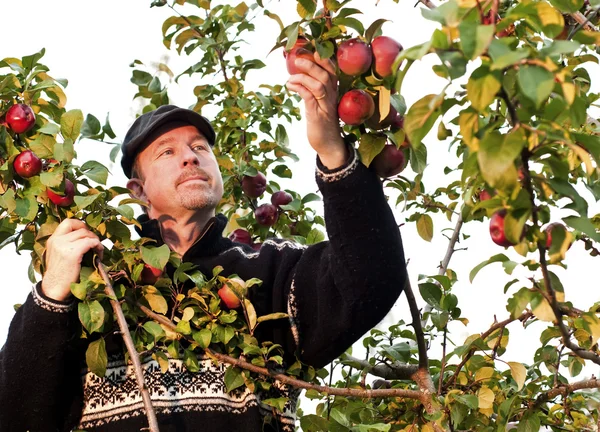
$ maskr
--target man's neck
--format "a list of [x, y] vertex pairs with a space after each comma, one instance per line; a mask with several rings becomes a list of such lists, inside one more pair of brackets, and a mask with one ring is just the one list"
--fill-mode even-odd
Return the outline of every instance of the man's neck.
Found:
[[163, 240], [172, 250], [183, 256], [188, 249], [197, 241], [211, 218], [215, 216], [214, 208], [208, 212], [194, 212], [184, 216], [176, 218], [168, 215], [148, 215], [158, 220], [160, 227]]

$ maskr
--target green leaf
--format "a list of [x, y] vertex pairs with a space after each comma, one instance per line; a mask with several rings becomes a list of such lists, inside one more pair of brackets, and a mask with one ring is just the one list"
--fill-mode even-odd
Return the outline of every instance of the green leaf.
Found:
[[58, 167], [52, 171], [45, 171], [40, 174], [40, 182], [44, 185], [51, 188], [58, 188], [61, 184], [63, 180], [63, 171], [62, 167]]
[[300, 424], [302, 431], [307, 432], [329, 432], [329, 422], [324, 418], [314, 414], [310, 414], [300, 418]]
[[60, 127], [56, 124], [48, 122], [45, 125], [38, 129], [39, 132], [50, 135], [56, 136], [60, 131]]
[[272, 170], [274, 174], [282, 178], [292, 178], [292, 172], [287, 165], [277, 165]]
[[61, 132], [64, 138], [69, 138], [75, 141], [78, 137], [80, 133], [81, 127], [83, 123], [83, 114], [81, 110], [75, 109], [67, 112], [61, 116]]
[[95, 374], [100, 377], [104, 377], [106, 372], [107, 364], [107, 355], [104, 338], [101, 338], [97, 340], [90, 343], [86, 351], [86, 362], [89, 370]]
[[54, 158], [60, 161], [64, 161], [70, 163], [75, 156], [74, 143], [70, 138], [66, 138], [63, 143], [56, 142], [54, 146]]
[[430, 130], [441, 113], [440, 107], [443, 99], [433, 94], [431, 94], [424, 97], [412, 105], [405, 117], [404, 128], [411, 144], [414, 148], [418, 148], [421, 144], [422, 140]]
[[183, 334], [184, 335], [190, 335], [192, 332], [191, 327], [189, 321], [185, 320], [180, 320], [177, 324], [175, 330], [179, 333]]
[[89, 288], [93, 287], [94, 284], [91, 281], [87, 280], [86, 281], [79, 283], [71, 283], [70, 289], [72, 294], [77, 298], [81, 300], [85, 300]]
[[141, 246], [140, 248], [141, 256], [144, 262], [149, 265], [158, 269], [164, 269], [169, 259], [170, 255], [170, 250], [168, 245], [164, 244], [159, 247], [149, 247]]
[[518, 317], [525, 309], [533, 297], [533, 293], [529, 289], [525, 288], [522, 288], [510, 298], [507, 303], [507, 311], [510, 312], [513, 319]]
[[97, 118], [91, 114], [87, 114], [84, 122], [81, 128], [81, 135], [85, 137], [91, 137], [100, 134], [101, 130], [101, 124]]
[[347, 18], [334, 18], [333, 20], [333, 24], [336, 25], [341, 25], [352, 28], [358, 32], [361, 37], [364, 33], [365, 31], [363, 24], [358, 19], [351, 17]]
[[322, 59], [326, 59], [331, 57], [334, 53], [334, 44], [330, 41], [325, 41], [321, 42], [316, 42], [316, 49], [319, 55]]
[[81, 196], [77, 195], [74, 197], [74, 201], [78, 209], [82, 210], [90, 205], [99, 198], [103, 196], [102, 192], [97, 194], [84, 196]]
[[360, 141], [358, 151], [361, 157], [362, 162], [365, 166], [369, 167], [372, 161], [383, 149], [387, 141], [387, 137], [383, 136], [376, 135], [371, 133], [361, 134]]
[[383, 19], [377, 19], [369, 26], [365, 33], [365, 38], [367, 42], [367, 43], [371, 43], [377, 33], [380, 29], [383, 24], [389, 20]]
[[442, 292], [439, 286], [433, 283], [429, 282], [419, 283], [419, 290], [424, 301], [433, 307], [439, 310], [443, 310], [440, 303], [442, 296]]
[[54, 137], [50, 135], [43, 134], [39, 134], [29, 145], [31, 150], [40, 158], [46, 159], [53, 158], [54, 154], [54, 150], [56, 141]]
[[226, 392], [228, 393], [235, 389], [244, 385], [244, 381], [241, 369], [237, 368], [238, 367], [229, 366], [226, 371], [224, 377], [226, 388]]
[[149, 286], [146, 287], [144, 296], [153, 311], [162, 314], [166, 314], [168, 310], [168, 306], [165, 299], [156, 288]]
[[493, 38], [495, 29], [495, 26], [489, 25], [480, 25], [475, 23], [464, 21], [459, 26], [460, 42], [461, 48], [467, 58], [474, 59], [480, 56], [487, 49]]
[[81, 167], [81, 171], [90, 179], [98, 183], [105, 185], [107, 180], [109, 171], [105, 166], [100, 163], [96, 161], [91, 160], [84, 163]]
[[472, 283], [479, 271], [488, 265], [492, 263], [509, 261], [509, 259], [506, 255], [502, 254], [498, 254], [493, 256], [489, 259], [482, 262], [473, 268], [471, 272], [470, 271], [469, 279], [471, 283]]
[[200, 347], [204, 349], [208, 347], [210, 344], [212, 337], [212, 333], [208, 328], [204, 328], [199, 331], [194, 332], [193, 335], [193, 339], [197, 342]]
[[257, 324], [257, 316], [256, 311], [253, 305], [249, 299], [245, 298], [243, 300], [243, 306], [247, 315], [248, 327], [252, 333]]
[[325, 239], [325, 235], [319, 230], [315, 228], [313, 228], [309, 233], [306, 238], [306, 244], [309, 245], [321, 242]]
[[148, 322], [144, 323], [143, 328], [151, 334], [152, 334], [155, 339], [159, 339], [166, 335], [162, 327], [157, 323], [153, 321], [146, 321]]
[[514, 51], [507, 45], [507, 42], [501, 39], [494, 39], [489, 45], [488, 52], [492, 60], [490, 68], [491, 71], [501, 70], [518, 62], [529, 57], [529, 50], [526, 48], [518, 49]]
[[427, 148], [425, 145], [421, 145], [415, 149], [411, 146], [409, 148], [411, 169], [418, 174], [422, 174], [427, 165]]
[[519, 68], [517, 75], [519, 86], [522, 93], [536, 105], [537, 109], [541, 107], [542, 103], [546, 101], [554, 87], [554, 75], [546, 69], [539, 66], [524, 65]]
[[419, 235], [426, 241], [431, 242], [433, 235], [433, 222], [431, 217], [427, 214], [421, 214], [417, 220], [417, 230]]
[[301, 201], [302, 203], [303, 204], [304, 204], [315, 201], [321, 201], [321, 197], [318, 195], [314, 193], [309, 193], [303, 197]]
[[475, 109], [480, 112], [486, 111], [494, 100], [502, 85], [500, 72], [490, 72], [488, 68], [483, 66], [474, 71], [468, 81], [466, 89], [467, 89], [467, 97]]
[[511, 189], [516, 185], [517, 179], [517, 171], [513, 161], [520, 155], [521, 151], [526, 144], [526, 137], [525, 132], [521, 127], [508, 134], [503, 137], [500, 133], [494, 131], [486, 135], [480, 142], [477, 158], [479, 165], [481, 174], [486, 182], [492, 187], [503, 189]]
[[87, 329], [90, 334], [96, 331], [101, 328], [104, 322], [105, 314], [104, 308], [102, 306], [97, 300], [90, 302], [82, 302], [78, 304], [78, 310], [79, 318], [83, 326]]
[[569, 226], [584, 233], [596, 242], [600, 242], [600, 233], [594, 224], [586, 217], [570, 216], [563, 218], [563, 221]]
[[314, 0], [298, 0], [297, 9], [298, 14], [301, 18], [306, 19], [312, 18], [316, 10], [316, 4]]
[[284, 319], [288, 318], [288, 314], [286, 313], [270, 313], [272, 314], [265, 315], [258, 317], [257, 322], [262, 322], [271, 320]]
[[577, 12], [581, 9], [584, 4], [584, 0], [550, 0], [551, 4], [562, 12], [565, 13], [573, 13]]

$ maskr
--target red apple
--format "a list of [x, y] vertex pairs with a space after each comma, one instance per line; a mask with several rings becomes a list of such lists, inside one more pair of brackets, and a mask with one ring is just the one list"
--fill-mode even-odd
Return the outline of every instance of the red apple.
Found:
[[357, 38], [351, 39], [341, 43], [338, 48], [337, 57], [338, 66], [342, 72], [350, 76], [354, 76], [361, 75], [370, 69], [372, 61], [372, 52], [368, 44]]
[[338, 105], [338, 114], [341, 120], [348, 125], [358, 125], [363, 123], [372, 116], [375, 110], [375, 105], [373, 99], [370, 94], [363, 90], [353, 89], [343, 95]]
[[284, 49], [283, 54], [284, 58], [287, 58], [288, 54], [295, 49], [302, 48], [306, 48], [307, 50], [310, 44], [308, 40], [302, 37], [298, 37], [294, 45], [289, 51], [289, 52]]
[[249, 232], [245, 230], [240, 228], [233, 231], [229, 236], [230, 239], [234, 242], [250, 245], [252, 244], [252, 241], [251, 236]]
[[28, 105], [22, 104], [15, 104], [10, 107], [6, 113], [6, 122], [12, 131], [18, 134], [27, 132], [32, 128], [35, 123], [35, 115], [32, 109]]
[[267, 226], [272, 226], [276, 223], [278, 218], [278, 214], [277, 207], [272, 204], [264, 204], [255, 209], [254, 215], [257, 221], [260, 225]]
[[385, 36], [380, 36], [373, 39], [371, 44], [375, 66], [375, 73], [380, 77], [384, 78], [394, 73], [392, 66], [400, 52], [403, 48], [400, 43], [389, 37]]
[[262, 243], [260, 242], [258, 243], [254, 243], [251, 245], [252, 247], [255, 251], [259, 251], [261, 249]]
[[370, 128], [374, 130], [379, 130], [384, 129], [390, 127], [393, 123], [398, 114], [394, 107], [390, 105], [389, 111], [385, 118], [380, 119], [380, 114], [378, 100], [374, 100], [374, 105], [375, 107], [374, 114], [367, 120], [366, 125]]
[[391, 123], [391, 129], [394, 130], [402, 129], [404, 125], [404, 117], [397, 112], [396, 113]]
[[73, 184], [69, 179], [65, 179], [65, 186], [64, 195], [60, 195], [48, 188], [47, 191], [48, 198], [55, 204], [60, 207], [68, 207], [74, 202], [75, 188]]
[[488, 190], [484, 189], [480, 191], [479, 195], [479, 199], [481, 202], [486, 201], [492, 198], [492, 195]]
[[297, 67], [295, 63], [296, 59], [301, 58], [308, 60], [314, 63], [315, 61], [314, 54], [310, 51], [304, 48], [295, 48], [290, 51], [286, 57], [286, 65], [289, 75], [299, 74], [306, 73]]
[[499, 210], [491, 216], [489, 229], [492, 240], [497, 244], [504, 247], [514, 246], [516, 244], [511, 242], [507, 239], [505, 234], [504, 223], [506, 214], [506, 210]]
[[406, 159], [403, 150], [398, 148], [392, 144], [386, 144], [383, 149], [373, 160], [371, 164], [379, 177], [386, 178], [396, 175], [403, 171], [406, 166]]
[[[562, 230], [566, 236], [567, 232], [567, 229], [562, 223], [554, 222], [556, 223], [552, 223], [545, 229], [546, 237], [546, 248], [549, 250], [552, 244], [552, 233], [553, 231]], [[571, 242], [568, 247], [570, 249], [572, 242]]]
[[[228, 283], [223, 284], [221, 288], [218, 290], [218, 294], [221, 299], [222, 303], [229, 309], [233, 309], [237, 308], [241, 306], [241, 301], [234, 289], [238, 291], [239, 295], [241, 296], [245, 295], [246, 285], [244, 281], [238, 278], [230, 278]], [[233, 285], [236, 288], [232, 288], [229, 284]]]
[[29, 178], [39, 174], [42, 169], [42, 162], [33, 152], [29, 150], [25, 150], [18, 155], [15, 159], [13, 163], [13, 167], [15, 171], [20, 177], [25, 178]]
[[242, 189], [247, 196], [253, 198], [257, 198], [261, 196], [265, 192], [266, 188], [266, 177], [260, 172], [255, 176], [244, 176], [242, 180]]
[[292, 195], [287, 192], [283, 191], [278, 191], [274, 193], [273, 193], [271, 197], [271, 203], [276, 206], [278, 207], [280, 206], [289, 204], [293, 199]]
[[154, 267], [147, 264], [145, 264], [140, 276], [140, 279], [143, 284], [150, 285], [154, 285], [161, 276], [163, 272], [163, 270]]

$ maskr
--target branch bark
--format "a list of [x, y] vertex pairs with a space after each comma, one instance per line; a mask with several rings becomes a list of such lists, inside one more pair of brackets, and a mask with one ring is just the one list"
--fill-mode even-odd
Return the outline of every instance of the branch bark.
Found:
[[415, 365], [409, 365], [398, 362], [396, 362], [389, 364], [384, 363], [373, 366], [367, 360], [363, 360], [346, 354], [342, 354], [341, 361], [349, 361], [359, 365], [370, 374], [388, 380], [404, 380], [413, 379], [413, 375], [418, 371], [418, 367]]
[[116, 295], [113, 288], [111, 280], [107, 273], [106, 269], [101, 261], [100, 257], [96, 256], [95, 263], [106, 285], [104, 290], [106, 294], [110, 299], [110, 303], [117, 320], [120, 331], [132, 362], [138, 387], [141, 393], [146, 414], [149, 424], [149, 430], [152, 432], [159, 432], [157, 417], [154, 411], [149, 393], [144, 381], [143, 370], [141, 364], [140, 359], [130, 334], [129, 329], [122, 310], [120, 304], [116, 299]]

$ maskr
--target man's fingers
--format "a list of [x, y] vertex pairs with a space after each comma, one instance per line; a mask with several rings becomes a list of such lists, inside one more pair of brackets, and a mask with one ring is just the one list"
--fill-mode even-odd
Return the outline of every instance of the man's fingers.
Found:
[[59, 239], [61, 243], [72, 242], [85, 237], [98, 238], [96, 235], [86, 228], [81, 228], [76, 230], [69, 233], [65, 234]]
[[[301, 85], [307, 89], [313, 94], [315, 98], [321, 99], [323, 96], [328, 94], [326, 86], [319, 81], [308, 75], [304, 74], [297, 74], [291, 76], [288, 82]], [[331, 90], [328, 91], [331, 92]]]
[[53, 234], [54, 235], [63, 235], [70, 232], [81, 228], [85, 228], [86, 224], [82, 221], [78, 219], [73, 219], [69, 218], [64, 220], [58, 225]]
[[301, 58], [297, 58], [295, 63], [297, 67], [305, 73], [304, 75], [310, 76], [313, 79], [320, 82], [325, 86], [334, 88], [336, 87], [330, 76], [329, 72], [314, 62]]
[[314, 95], [307, 89], [302, 85], [287, 81], [289, 82], [285, 86], [290, 90], [295, 92], [299, 94], [302, 99], [306, 102], [316, 102]]
[[320, 66], [326, 70], [334, 77], [336, 77], [333, 79], [337, 79], [336, 67], [334, 63], [331, 59], [332, 58], [325, 59], [321, 59], [320, 55], [316, 51], [314, 55], [314, 56]]

